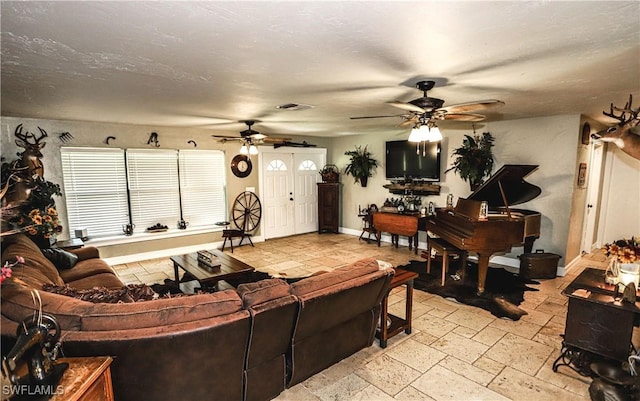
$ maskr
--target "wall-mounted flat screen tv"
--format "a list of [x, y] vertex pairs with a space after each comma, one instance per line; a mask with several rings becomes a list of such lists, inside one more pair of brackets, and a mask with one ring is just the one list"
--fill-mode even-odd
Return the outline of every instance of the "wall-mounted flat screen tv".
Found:
[[[405, 141], [390, 141], [386, 142], [386, 178], [392, 180], [409, 179], [431, 181], [440, 181], [441, 147], [439, 142], [428, 142], [425, 144], [420, 143], [420, 153], [417, 155], [417, 144]], [[423, 155], [423, 146], [426, 146], [424, 157]]]

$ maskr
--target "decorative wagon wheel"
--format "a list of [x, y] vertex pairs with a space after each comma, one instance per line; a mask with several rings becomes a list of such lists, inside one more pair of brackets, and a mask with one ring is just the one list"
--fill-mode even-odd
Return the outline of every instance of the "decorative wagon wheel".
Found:
[[258, 227], [261, 217], [261, 202], [255, 193], [246, 191], [237, 196], [234, 202], [232, 210], [232, 219], [235, 226], [240, 230], [247, 232], [252, 231]]

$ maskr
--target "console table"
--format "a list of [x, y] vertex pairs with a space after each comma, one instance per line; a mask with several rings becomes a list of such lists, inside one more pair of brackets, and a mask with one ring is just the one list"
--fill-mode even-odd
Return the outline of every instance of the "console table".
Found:
[[415, 248], [414, 251], [417, 255], [418, 247], [418, 231], [420, 227], [424, 227], [427, 217], [420, 214], [405, 214], [382, 212], [373, 212], [373, 225], [376, 230], [376, 237], [378, 246], [380, 246], [381, 233], [386, 232], [390, 233], [392, 237], [392, 244], [398, 247], [399, 235], [408, 236], [409, 249]]
[[565, 331], [561, 355], [556, 360], [553, 365], [553, 370], [557, 372], [559, 366], [568, 366], [585, 376], [590, 373], [589, 365], [594, 355], [609, 359], [621, 361], [626, 361], [630, 353], [632, 345], [631, 341], [633, 328], [640, 316], [640, 303], [631, 304], [614, 299], [615, 291], [615, 286], [605, 283], [604, 279], [605, 271], [601, 269], [587, 268], [562, 291], [569, 299]]

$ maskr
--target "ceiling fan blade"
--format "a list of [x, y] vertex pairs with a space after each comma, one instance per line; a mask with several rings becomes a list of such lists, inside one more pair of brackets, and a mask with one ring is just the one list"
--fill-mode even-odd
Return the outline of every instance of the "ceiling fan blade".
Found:
[[277, 137], [264, 137], [266, 138], [262, 139], [262, 142], [267, 143], [280, 143], [290, 141], [293, 139], [291, 138]]
[[437, 110], [444, 110], [450, 113], [456, 113], [460, 112], [464, 113], [487, 109], [495, 107], [504, 105], [505, 103], [499, 100], [493, 99], [484, 100], [478, 101], [461, 103], [443, 107]]
[[397, 101], [390, 101], [385, 103], [395, 107], [405, 110], [420, 113], [424, 113], [427, 111], [426, 110], [420, 107], [414, 105], [410, 103], [401, 102]]
[[381, 115], [379, 116], [366, 116], [350, 117], [350, 119], [363, 119], [378, 118], [397, 117], [401, 117], [404, 115]]
[[213, 134], [212, 137], [220, 139], [235, 140], [243, 140], [243, 138], [236, 136], [221, 135]]
[[472, 122], [476, 122], [483, 121], [487, 117], [479, 114], [469, 113], [447, 113], [441, 116], [436, 116], [437, 119], [444, 120], [467, 121]]

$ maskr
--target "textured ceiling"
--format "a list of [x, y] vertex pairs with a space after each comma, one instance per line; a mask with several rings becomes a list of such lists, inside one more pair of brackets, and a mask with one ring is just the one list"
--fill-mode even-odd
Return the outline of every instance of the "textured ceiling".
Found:
[[[256, 129], [271, 134], [330, 136], [409, 130], [398, 126], [400, 118], [349, 120], [351, 116], [403, 114], [384, 102], [395, 100], [408, 101], [423, 95], [412, 86], [421, 78], [435, 78], [438, 84], [428, 95], [445, 99], [445, 105], [484, 99], [499, 99], [507, 103], [488, 116], [493, 120], [580, 113], [610, 124], [601, 112], [612, 102], [622, 106], [632, 92], [640, 105], [640, 2], [540, 2], [323, 2], [21, 2], [1, 1], [1, 115], [9, 116], [208, 128], [217, 133], [236, 133], [244, 127], [236, 120], [259, 119]], [[282, 111], [274, 106], [291, 102], [316, 106], [308, 110]]]

